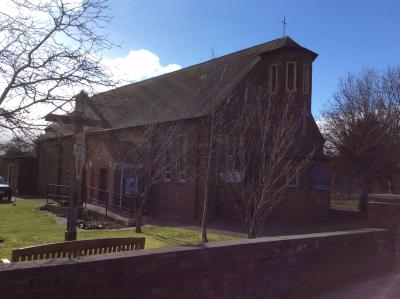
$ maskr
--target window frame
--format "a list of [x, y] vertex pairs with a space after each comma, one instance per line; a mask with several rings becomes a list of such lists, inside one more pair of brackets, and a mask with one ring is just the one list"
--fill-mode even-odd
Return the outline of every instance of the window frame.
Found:
[[304, 64], [303, 67], [303, 94], [308, 95], [310, 90], [310, 65], [308, 64]]
[[[296, 91], [297, 83], [297, 62], [293, 61], [288, 61], [286, 64], [286, 91], [289, 92], [294, 92]], [[289, 89], [289, 65], [292, 64], [294, 65], [293, 87], [293, 89]]]
[[[278, 87], [278, 64], [273, 64], [269, 65], [269, 77], [268, 75], [269, 80], [268, 85], [268, 89], [269, 93], [273, 94], [277, 93]], [[273, 86], [273, 68], [275, 68], [275, 86]], [[275, 87], [274, 89], [272, 88]]]
[[[286, 174], [286, 183], [288, 188], [299, 188], [300, 184], [300, 172], [298, 168], [299, 167], [295, 167], [291, 166], [293, 167], [289, 167]], [[291, 184], [291, 182], [290, 175], [291, 177], [290, 171], [294, 169], [296, 172], [296, 174], [294, 178], [295, 181], [294, 184]]]
[[[187, 180], [187, 164], [188, 144], [188, 136], [186, 135], [177, 135], [176, 138], [176, 154], [177, 152], [176, 161], [176, 176], [177, 182], [181, 183], [185, 183]], [[181, 153], [179, 146], [179, 141], [177, 141], [181, 138], [186, 142], [182, 143], [183, 147]], [[184, 170], [181, 170], [180, 168], [182, 160], [180, 159], [184, 156]]]
[[[242, 174], [240, 162], [237, 157], [236, 153], [232, 152], [232, 147], [227, 146], [224, 148], [228, 148], [228, 150], [225, 150], [225, 173], [224, 171], [225, 177], [225, 182], [228, 183], [241, 183], [242, 181]], [[238, 140], [234, 140], [234, 141], [227, 139], [225, 139], [225, 145], [226, 145], [232, 142], [238, 142]]]
[[[163, 163], [163, 178], [164, 182], [171, 182], [172, 180], [172, 174], [173, 156], [173, 146], [172, 142], [168, 144], [164, 152]], [[169, 169], [167, 169], [167, 168], [167, 155], [169, 155], [169, 165], [168, 163]], [[168, 176], [169, 174], [169, 178]]]

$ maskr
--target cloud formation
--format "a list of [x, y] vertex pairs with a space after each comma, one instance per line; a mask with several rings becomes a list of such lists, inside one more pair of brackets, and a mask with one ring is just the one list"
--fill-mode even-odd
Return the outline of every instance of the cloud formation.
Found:
[[118, 80], [126, 83], [130, 83], [139, 81], [156, 76], [181, 69], [181, 66], [174, 64], [162, 65], [158, 56], [150, 51], [143, 49], [138, 50], [132, 50], [124, 57], [120, 57], [109, 59], [105, 59], [103, 63], [111, 71], [113, 80]]

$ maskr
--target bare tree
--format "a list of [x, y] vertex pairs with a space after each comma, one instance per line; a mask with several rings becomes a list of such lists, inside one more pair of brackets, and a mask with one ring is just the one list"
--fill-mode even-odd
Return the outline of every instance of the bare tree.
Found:
[[5, 4], [9, 9], [0, 12], [0, 127], [16, 134], [27, 133], [43, 126], [29, 115], [33, 110], [38, 115], [43, 108], [41, 104], [54, 107], [59, 107], [80, 89], [90, 90], [97, 86], [109, 86], [113, 85], [101, 63], [101, 51], [114, 46], [101, 31], [104, 25], [108, 23], [110, 19], [105, 13], [107, 8], [106, 0], [83, 0], [79, 1], [55, 0], [36, 1], [32, 0], [8, 0]]
[[134, 198], [135, 202], [135, 210], [136, 232], [140, 234], [143, 220], [144, 207], [149, 200], [151, 191], [154, 186], [159, 183], [166, 180], [171, 179], [165, 176], [168, 171], [166, 167], [172, 168], [172, 154], [174, 138], [178, 129], [176, 121], [150, 124], [134, 128], [133, 137], [129, 141], [123, 142], [117, 133], [113, 133], [113, 139], [116, 145], [120, 160], [129, 163], [132, 167], [135, 175], [139, 180], [139, 194]]
[[261, 236], [265, 222], [271, 213], [285, 197], [285, 193], [289, 185], [311, 161], [314, 153], [315, 145], [305, 143], [306, 110], [294, 101], [294, 97], [290, 96], [281, 98], [268, 94], [264, 86], [258, 86], [249, 80], [243, 95], [231, 99], [230, 111], [224, 113], [225, 119], [222, 130], [226, 139], [221, 146], [225, 160], [225, 181], [236, 183], [231, 187], [238, 195], [238, 199], [234, 203], [239, 214], [247, 228], [248, 238], [255, 238]]
[[359, 207], [362, 211], [366, 210], [370, 190], [373, 180], [380, 176], [389, 176], [398, 170], [400, 159], [399, 151], [400, 141], [400, 67], [388, 67], [383, 73], [372, 69], [366, 69], [358, 75], [349, 74], [339, 82], [339, 86], [330, 105], [323, 113], [323, 130], [332, 154], [339, 160], [348, 174], [355, 178], [361, 191], [360, 203]]
[[24, 139], [20, 137], [15, 137], [8, 141], [2, 144], [0, 144], [0, 150], [4, 152], [7, 156], [11, 156], [20, 155], [26, 154], [33, 151], [34, 149], [34, 144], [29, 141]]
[[[209, 72], [205, 72], [204, 87], [207, 90], [206, 95], [211, 101], [211, 109], [209, 117], [209, 139], [206, 169], [205, 168], [204, 187], [203, 212], [202, 213], [202, 243], [208, 243], [207, 231], [210, 190], [210, 182], [213, 170], [214, 168], [215, 170], [216, 148], [219, 141], [220, 134], [218, 134], [218, 129], [221, 125], [220, 123], [223, 119], [221, 113], [222, 109], [218, 114], [218, 107], [225, 95], [223, 86], [224, 82], [226, 69], [224, 66], [220, 72], [216, 71], [215, 63], [212, 63], [212, 66]], [[213, 48], [211, 52], [212, 57], [211, 61], [215, 61], [215, 53]]]

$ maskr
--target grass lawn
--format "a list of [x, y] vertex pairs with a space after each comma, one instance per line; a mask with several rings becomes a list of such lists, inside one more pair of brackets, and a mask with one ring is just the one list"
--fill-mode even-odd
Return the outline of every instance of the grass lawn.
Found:
[[[5, 258], [10, 259], [12, 249], [40, 244], [64, 241], [64, 227], [57, 224], [54, 219], [45, 212], [38, 211], [37, 208], [42, 205], [45, 201], [31, 200], [21, 200], [17, 201], [16, 207], [11, 204], [0, 204], [0, 258]], [[117, 230], [78, 231], [78, 239], [87, 239], [113, 237], [121, 237], [142, 236], [146, 237], [145, 249], [171, 246], [186, 245], [198, 245], [201, 239], [201, 232], [183, 228], [158, 226], [154, 227], [148, 227], [144, 226], [142, 234], [137, 234], [133, 230]], [[209, 233], [209, 241], [219, 241], [235, 239], [239, 238], [235, 236]]]
[[335, 197], [331, 199], [331, 208], [333, 209], [346, 211], [359, 212], [358, 203], [359, 205], [359, 199], [357, 198], [345, 198]]

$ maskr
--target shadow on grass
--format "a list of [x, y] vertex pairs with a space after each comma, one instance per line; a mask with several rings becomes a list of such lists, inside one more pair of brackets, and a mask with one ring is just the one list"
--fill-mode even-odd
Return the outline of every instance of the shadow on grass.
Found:
[[181, 246], [192, 247], [199, 247], [203, 244], [199, 241], [198, 243], [193, 243], [179, 239], [168, 237], [168, 238], [164, 236], [156, 234], [149, 233], [145, 233], [143, 232], [144, 235], [150, 236], [157, 240], [161, 241], [169, 245]]
[[364, 213], [357, 211], [344, 210], [334, 209], [330, 209], [330, 213], [329, 217], [331, 221], [335, 221], [352, 220], [363, 220], [367, 219], [367, 217], [366, 213]]

